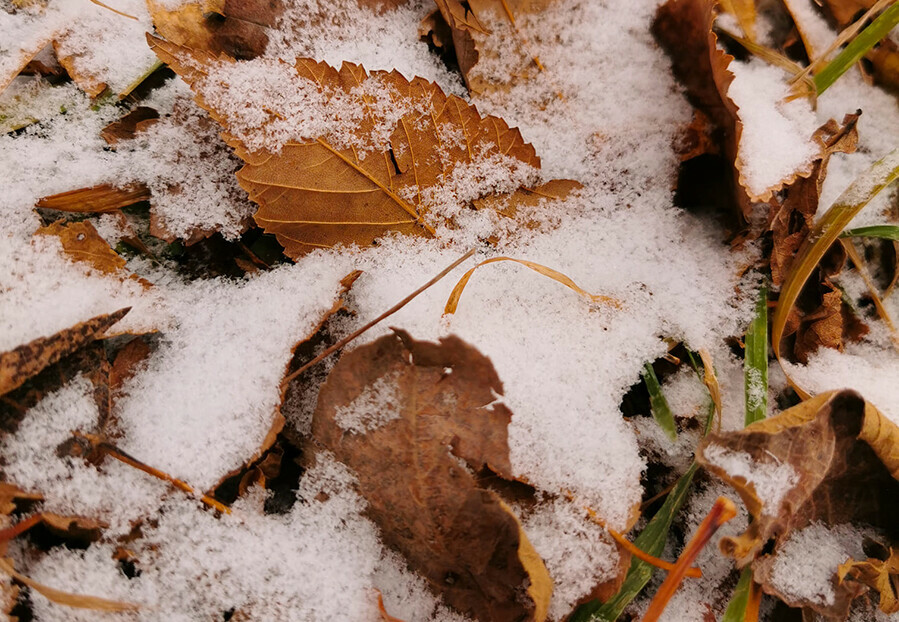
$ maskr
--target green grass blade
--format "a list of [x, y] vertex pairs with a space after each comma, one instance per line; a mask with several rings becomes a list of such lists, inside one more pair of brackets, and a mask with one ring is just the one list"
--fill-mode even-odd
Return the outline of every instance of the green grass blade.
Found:
[[[615, 621], [624, 609], [642, 590], [652, 577], [655, 567], [633, 557], [631, 564], [623, 585], [617, 594], [604, 604], [594, 601], [581, 606], [570, 618], [571, 622], [605, 621], [610, 622]], [[634, 541], [634, 545], [649, 554], [658, 557], [663, 551], [672, 522], [684, 503], [698, 465], [694, 462], [676, 483], [661, 507]]]
[[669, 405], [661, 390], [660, 384], [652, 366], [647, 363], [644, 368], [642, 376], [648, 390], [650, 399], [650, 403], [653, 417], [672, 442], [677, 439], [677, 434], [675, 421]]
[[886, 36], [899, 22], [899, 2], [895, 2], [864, 29], [832, 60], [814, 76], [814, 83], [819, 96], [831, 85], [847, 70], [864, 56], [875, 44]]
[[879, 238], [899, 241], [899, 226], [895, 225], [874, 225], [846, 230], [841, 234], [840, 238], [858, 237]]
[[744, 622], [746, 608], [749, 600], [750, 591], [752, 586], [752, 569], [748, 566], [743, 569], [736, 587], [721, 622]]
[[767, 287], [761, 287], [759, 294], [755, 315], [745, 336], [744, 378], [745, 400], [746, 405], [745, 416], [745, 425], [765, 419], [767, 415], [768, 369], [768, 326], [767, 303]]

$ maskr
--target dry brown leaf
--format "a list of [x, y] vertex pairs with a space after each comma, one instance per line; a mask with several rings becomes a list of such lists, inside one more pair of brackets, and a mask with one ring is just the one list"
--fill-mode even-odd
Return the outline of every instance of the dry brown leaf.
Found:
[[[740, 495], [753, 519], [745, 532], [735, 537], [722, 538], [721, 551], [737, 560], [739, 566], [752, 564], [755, 579], [767, 593], [776, 595], [792, 606], [807, 607], [823, 615], [845, 620], [852, 600], [865, 590], [856, 582], [846, 581], [839, 585], [834, 567], [835, 600], [830, 606], [781, 594], [770, 581], [771, 570], [781, 545], [793, 531], [817, 522], [831, 525], [864, 523], [882, 529], [894, 541], [899, 535], [899, 506], [895, 503], [899, 490], [899, 428], [854, 391], [844, 390], [821, 394], [773, 417], [755, 423], [742, 430], [709, 436], [700, 447], [696, 458], [704, 467], [731, 485]], [[754, 481], [765, 481], [762, 474], [777, 469], [785, 478], [779, 507], [772, 507], [769, 499], [763, 498]], [[740, 473], [728, 471], [736, 468]]]
[[98, 316], [57, 333], [49, 337], [42, 337], [9, 351], [0, 354], [0, 396], [20, 386], [27, 380], [48, 366], [96, 339], [102, 338], [107, 330], [122, 318], [130, 310], [129, 306], [113, 313]]
[[86, 72], [79, 71], [77, 67], [79, 54], [67, 45], [67, 40], [70, 35], [68, 31], [61, 34], [53, 40], [53, 48], [59, 63], [66, 71], [76, 85], [87, 94], [94, 99], [106, 90], [107, 84], [98, 77]]
[[877, 591], [879, 595], [879, 606], [882, 611], [889, 614], [899, 612], [899, 551], [892, 548], [886, 548], [880, 558], [870, 558], [864, 561], [858, 561], [850, 559], [838, 567], [838, 579], [840, 583], [849, 580], [863, 584]]
[[159, 118], [159, 113], [153, 108], [145, 106], [138, 106], [124, 116], [108, 125], [102, 130], [100, 135], [109, 145], [113, 147], [123, 140], [133, 139], [140, 131]]
[[[300, 58], [293, 68], [298, 79], [311, 82], [330, 104], [349, 106], [364, 113], [352, 131], [363, 142], [372, 140], [372, 129], [385, 113], [373, 110], [371, 98], [356, 87], [370, 78], [379, 84], [379, 90], [391, 93], [393, 113], [405, 111], [395, 123], [387, 145], [378, 145], [364, 153], [354, 148], [338, 149], [324, 136], [303, 142], [288, 141], [277, 155], [264, 150], [250, 151], [239, 138], [226, 132], [223, 136], [247, 164], [237, 173], [241, 185], [260, 206], [254, 220], [268, 232], [275, 234], [289, 256], [296, 258], [313, 249], [343, 243], [369, 244], [384, 233], [395, 232], [411, 235], [433, 235], [435, 229], [423, 219], [429, 210], [428, 192], [436, 190], [464, 166], [492, 156], [502, 156], [519, 164], [539, 168], [540, 162], [532, 146], [522, 140], [520, 133], [495, 116], [482, 117], [475, 107], [454, 96], [448, 96], [435, 84], [416, 77], [410, 83], [400, 73], [378, 71], [368, 74], [361, 66], [345, 62], [339, 71], [327, 64]], [[190, 50], [156, 38], [148, 38], [156, 53], [198, 92], [197, 102], [228, 130], [228, 118], [205, 102], [200, 86], [207, 77], [232, 60]], [[457, 136], [458, 142], [449, 142], [450, 136]]]
[[[419, 32], [431, 41], [436, 47], [444, 49], [451, 43], [459, 67], [469, 91], [474, 95], [499, 90], [506, 90], [514, 84], [528, 80], [544, 69], [539, 59], [531, 52], [529, 43], [517, 27], [516, 20], [519, 16], [539, 14], [549, 6], [553, 0], [435, 0], [440, 15], [431, 14], [422, 21]], [[486, 59], [510, 68], [508, 74], [502, 77], [482, 72], [477, 64]]]
[[175, 9], [168, 9], [164, 3], [153, 0], [147, 0], [147, 6], [157, 32], [164, 38], [179, 45], [205, 51], [214, 55], [225, 54], [233, 58], [244, 59], [254, 58], [264, 53], [268, 43], [267, 29], [275, 26], [279, 16], [283, 11], [282, 3], [277, 0], [206, 0], [202, 3], [187, 3]]
[[671, 57], [675, 75], [685, 86], [691, 102], [711, 119], [722, 135], [721, 151], [733, 168], [733, 186], [734, 197], [744, 216], [748, 219], [754, 202], [767, 202], [781, 188], [796, 181], [799, 177], [808, 175], [808, 170], [796, 171], [785, 179], [757, 194], [750, 191], [742, 174], [744, 165], [740, 156], [739, 146], [743, 130], [737, 107], [727, 94], [734, 75], [728, 68], [733, 58], [718, 47], [718, 38], [713, 29], [718, 0], [669, 0], [657, 10], [652, 32]]
[[[503, 388], [490, 360], [455, 336], [446, 337], [439, 343], [417, 342], [401, 330], [344, 354], [323, 385], [313, 420], [313, 439], [356, 472], [360, 493], [368, 500], [370, 517], [379, 525], [384, 542], [403, 553], [408, 561], [452, 607], [483, 621], [544, 620], [553, 583], [514, 515], [494, 491], [480, 487], [474, 474], [488, 470], [505, 479], [512, 479], [507, 436], [511, 412], [495, 399]], [[357, 406], [375, 398], [381, 407], [370, 412]]]
[[858, 113], [844, 116], [842, 126], [831, 119], [817, 130], [813, 138], [822, 145], [822, 157], [814, 162], [811, 174], [807, 177], [801, 177], [787, 187], [783, 202], [772, 202], [769, 228], [771, 229], [773, 245], [770, 261], [773, 282], [778, 286], [782, 284], [789, 271], [793, 259], [800, 245], [806, 238], [814, 222], [822, 186], [826, 175], [828, 162], [833, 153], [853, 153], [857, 146], [858, 138], [857, 129]]
[[99, 234], [91, 223], [86, 221], [65, 223], [61, 222], [55, 222], [36, 231], [34, 235], [50, 235], [58, 237], [62, 245], [63, 251], [74, 261], [88, 264], [94, 269], [107, 274], [117, 273], [127, 264], [126, 260], [112, 249], [109, 245]]
[[69, 212], [84, 213], [101, 213], [114, 211], [141, 201], [150, 201], [150, 191], [144, 184], [134, 184], [118, 187], [106, 184], [96, 186], [69, 191], [45, 197], [37, 202], [36, 207]]

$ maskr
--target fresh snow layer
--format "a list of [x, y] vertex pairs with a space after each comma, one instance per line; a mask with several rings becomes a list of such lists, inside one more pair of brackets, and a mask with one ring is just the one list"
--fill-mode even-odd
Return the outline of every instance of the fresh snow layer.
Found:
[[[657, 2], [613, 3], [560, 0], [539, 15], [518, 15], [517, 26], [548, 71], [473, 100], [481, 113], [500, 116], [536, 147], [543, 169], [508, 173], [503, 162], [484, 160], [458, 174], [430, 198], [439, 216], [455, 218], [456, 230], [438, 227], [438, 241], [387, 237], [376, 248], [317, 251], [293, 265], [239, 279], [183, 281], [168, 265], [132, 260], [128, 266], [154, 285], [95, 273], [65, 259], [56, 240], [30, 237], [41, 223], [32, 206], [42, 196], [91, 185], [142, 182], [152, 188], [154, 215], [171, 234], [183, 237], [215, 229], [234, 240], [254, 208], [233, 181], [236, 161], [178, 79], [145, 100], [162, 118], [138, 137], [109, 149], [98, 133], [125, 110], [93, 103], [73, 86], [50, 87], [38, 78], [19, 78], [0, 98], [0, 105], [41, 120], [0, 140], [0, 166], [8, 172], [0, 198], [0, 352], [123, 306], [133, 308], [116, 330], [158, 331], [157, 347], [128, 383], [117, 407], [122, 449], [203, 491], [256, 454], [279, 406], [280, 382], [294, 345], [309, 335], [336, 301], [339, 279], [355, 268], [364, 271], [346, 299], [351, 314], [331, 328], [343, 335], [383, 312], [473, 246], [478, 260], [503, 255], [540, 263], [563, 272], [587, 291], [616, 299], [617, 305], [593, 304], [552, 280], [508, 261], [477, 269], [453, 318], [441, 313], [461, 268], [388, 320], [422, 340], [456, 333], [490, 357], [504, 385], [501, 399], [514, 413], [509, 433], [512, 468], [546, 498], [534, 508], [518, 508], [525, 529], [556, 581], [550, 616], [559, 620], [598, 583], [614, 573], [617, 549], [580, 509], [589, 505], [611, 526], [625, 531], [643, 494], [640, 480], [648, 453], [680, 469], [689, 460], [692, 433], [671, 449], [650, 438], [650, 429], [621, 420], [620, 402], [647, 362], [666, 354], [666, 337], [712, 352], [724, 397], [723, 429], [743, 426], [742, 369], [722, 341], [743, 331], [754, 307], [754, 281], [736, 276], [753, 257], [730, 252], [719, 229], [671, 206], [678, 160], [673, 147], [692, 114], [648, 30]], [[17, 568], [52, 587], [140, 603], [139, 613], [114, 615], [66, 609], [32, 593], [36, 620], [198, 620], [233, 616], [277, 620], [378, 620], [376, 588], [382, 592], [388, 613], [406, 620], [462, 620], [444, 608], [398, 555], [385, 550], [346, 469], [325, 456], [300, 480], [300, 501], [285, 515], [264, 515], [262, 492], [254, 488], [235, 504], [233, 515], [218, 517], [179, 491], [108, 459], [99, 468], [56, 456], [54, 448], [74, 431], [89, 431], [98, 417], [87, 380], [77, 379], [29, 411], [18, 432], [3, 439], [8, 480], [45, 495], [44, 510], [98, 517], [110, 525], [103, 540], [80, 552], [57, 547], [41, 558], [13, 547]], [[734, 65], [734, 96], [744, 123], [744, 175], [760, 192], [810, 161], [816, 147], [808, 140], [817, 125], [864, 105], [859, 155], [834, 157], [824, 194], [834, 198], [861, 170], [898, 143], [895, 101], [848, 74], [820, 99], [817, 117], [805, 103], [782, 104], [784, 76], [755, 62]], [[373, 14], [352, 1], [297, 0], [289, 5], [260, 65], [307, 56], [338, 66], [344, 60], [433, 80], [448, 93], [466, 96], [464, 86], [418, 38], [418, 22], [434, 8], [424, 1]], [[147, 47], [114, 13], [89, 4], [97, 23], [69, 36], [72, 50], [94, 38], [84, 66], [116, 87], [146, 71]], [[564, 201], [528, 212], [537, 228], [517, 231], [490, 211], [459, 208], [470, 197], [537, 178], [575, 178], [586, 186]], [[0, 12], [0, 50], [21, 46], [52, 27], [53, 7], [44, 18]], [[256, 89], [292, 116], [317, 108], [314, 93], [300, 101], [279, 75], [260, 85], [257, 70], [232, 97]], [[350, 434], [384, 424], [391, 393], [385, 385], [340, 415]], [[682, 372], [664, 386], [678, 416], [704, 415], [706, 403], [696, 377]], [[874, 383], [873, 353], [849, 350], [832, 364], [858, 356], [858, 381], [887, 413], [899, 413], [885, 380]], [[142, 518], [141, 537], [129, 544], [141, 575], [127, 580], [114, 559], [115, 539]], [[775, 464], [750, 474], [775, 508], [791, 476]], [[709, 548], [700, 561], [708, 575], [698, 590], [715, 594], [732, 568]], [[701, 619], [696, 589], [676, 594], [669, 620]], [[710, 487], [689, 506], [691, 531], [723, 487]], [[125, 235], [122, 222], [107, 216], [91, 219], [112, 244]], [[286, 404], [285, 415], [301, 432], [308, 427], [309, 408]], [[499, 52], [479, 70], [498, 73], [522, 60]], [[115, 4], [110, 4], [146, 20], [142, 3]], [[481, 242], [499, 231], [507, 234], [495, 249]], [[811, 359], [808, 374], [826, 363], [825, 353]], [[360, 340], [359, 345], [389, 331], [381, 325]], [[722, 462], [744, 468], [740, 456], [724, 455]], [[772, 392], [785, 385], [772, 370]]]
[[791, 181], [797, 172], [808, 172], [820, 150], [811, 137], [820, 124], [808, 101], [803, 97], [789, 102], [783, 101], [790, 91], [784, 71], [757, 59], [745, 63], [734, 61], [728, 66], [734, 77], [727, 94], [739, 109], [738, 116], [743, 127], [738, 146], [737, 159], [742, 183], [754, 197], [766, 197], [770, 190], [778, 190], [783, 183]]
[[784, 497], [799, 481], [799, 475], [789, 463], [769, 462], [756, 461], [750, 454], [731, 450], [713, 443], [707, 446], [703, 453], [705, 458], [710, 464], [724, 470], [731, 478], [739, 477], [752, 485], [758, 498], [762, 503], [762, 513], [771, 516], [777, 516]]

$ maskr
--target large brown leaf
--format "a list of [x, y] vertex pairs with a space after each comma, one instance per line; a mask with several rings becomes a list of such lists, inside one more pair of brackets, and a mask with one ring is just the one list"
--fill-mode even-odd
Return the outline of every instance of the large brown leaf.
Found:
[[850, 577], [841, 582], [834, 567], [834, 602], [828, 606], [782, 594], [770, 581], [772, 567], [780, 548], [792, 532], [814, 523], [829, 525], [866, 524], [882, 529], [891, 540], [897, 540], [899, 533], [899, 428], [855, 392], [844, 390], [821, 394], [775, 416], [751, 425], [740, 431], [709, 436], [701, 446], [696, 458], [703, 466], [732, 486], [740, 495], [753, 518], [748, 529], [737, 537], [722, 539], [721, 549], [741, 566], [752, 564], [756, 579], [766, 592], [777, 595], [793, 606], [807, 607], [832, 618], [845, 619], [852, 600], [866, 590], [865, 586]]
[[384, 542], [399, 551], [453, 607], [482, 621], [544, 620], [553, 586], [545, 567], [507, 505], [493, 491], [480, 486], [476, 475], [486, 469], [506, 479], [512, 480], [506, 431], [512, 413], [496, 400], [503, 388], [490, 360], [455, 336], [443, 338], [439, 343], [417, 342], [400, 330], [342, 356], [321, 389], [312, 428], [314, 441], [356, 472], [360, 493], [368, 500], [370, 517], [380, 526]]
[[[239, 182], [260, 206], [254, 220], [267, 231], [276, 234], [287, 254], [295, 258], [313, 249], [342, 243], [368, 245], [384, 233], [395, 232], [412, 235], [432, 235], [439, 218], [426, 216], [444, 203], [440, 195], [456, 177], [476, 173], [480, 163], [499, 160], [511, 173], [513, 168], [533, 169], [541, 165], [533, 147], [501, 119], [490, 116], [482, 117], [475, 107], [454, 96], [447, 96], [437, 85], [417, 77], [410, 82], [397, 72], [374, 71], [369, 74], [361, 66], [345, 62], [339, 70], [321, 62], [300, 58], [293, 67], [256, 59], [253, 71], [281, 71], [294, 85], [284, 84], [285, 89], [301, 87], [325, 106], [322, 113], [338, 120], [322, 135], [291, 139], [275, 146], [259, 139], [269, 128], [286, 121], [278, 111], [258, 110], [259, 118], [249, 127], [234, 128], [239, 122], [234, 106], [210, 105], [209, 88], [219, 91], [237, 60], [188, 49], [150, 36], [150, 46], [197, 92], [197, 100], [227, 131], [222, 135], [246, 164], [238, 173]], [[487, 187], [469, 200], [493, 194]], [[289, 113], [295, 116], [313, 114], [305, 109]]]
[[106, 331], [123, 317], [131, 308], [125, 308], [110, 314], [101, 315], [59, 332], [49, 337], [42, 337], [4, 353], [0, 353], [0, 396], [20, 386], [31, 377], [37, 374], [46, 367], [56, 362], [94, 340], [102, 337]]

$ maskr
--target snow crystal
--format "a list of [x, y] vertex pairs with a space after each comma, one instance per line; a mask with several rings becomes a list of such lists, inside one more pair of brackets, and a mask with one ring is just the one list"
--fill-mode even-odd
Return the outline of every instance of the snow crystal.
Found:
[[373, 383], [365, 387], [363, 391], [349, 404], [337, 408], [333, 416], [338, 426], [345, 430], [361, 434], [381, 427], [401, 416], [397, 382], [399, 378], [398, 372], [380, 377]]
[[540, 507], [523, 522], [523, 529], [536, 550], [543, 559], [553, 580], [553, 592], [549, 610], [550, 619], [561, 620], [572, 610], [577, 602], [588, 594], [598, 585], [615, 577], [618, 569], [619, 557], [617, 546], [604, 529], [586, 519], [585, 511], [572, 502], [559, 499]]
[[699, 416], [703, 418], [707, 415], [710, 398], [708, 390], [691, 366], [686, 364], [680, 367], [677, 372], [666, 378], [662, 385], [662, 391], [673, 414], [678, 417], [691, 418]]
[[799, 172], [807, 172], [819, 149], [811, 137], [819, 125], [818, 121], [808, 101], [804, 99], [797, 99], [790, 102], [783, 101], [789, 89], [784, 72], [755, 58], [747, 63], [733, 61], [728, 68], [735, 75], [727, 94], [739, 108], [738, 115], [743, 127], [737, 154], [742, 182], [753, 195], [761, 197], [770, 189], [776, 189]]
[[309, 337], [335, 303], [339, 280], [352, 269], [347, 262], [335, 261], [306, 262], [273, 270], [244, 281], [213, 280], [197, 282], [173, 294], [169, 303], [176, 322], [146, 367], [139, 371], [122, 387], [126, 395], [120, 402], [123, 450], [201, 489], [208, 489], [231, 470], [240, 466], [255, 454], [272, 425], [280, 400], [280, 384], [294, 344]]
[[704, 455], [709, 464], [721, 468], [732, 478], [741, 478], [753, 486], [756, 494], [763, 504], [762, 513], [774, 516], [778, 513], [784, 497], [798, 482], [799, 477], [792, 465], [784, 463], [759, 462], [747, 453], [734, 451], [715, 444], [709, 444], [704, 451]]
[[813, 523], [807, 527], [792, 532], [787, 540], [780, 545], [776, 553], [771, 575], [771, 585], [788, 597], [802, 599], [823, 606], [833, 605], [835, 598], [834, 588], [837, 568], [851, 557], [862, 560], [866, 557], [861, 549], [862, 533], [848, 524], [831, 528], [819, 523]]

